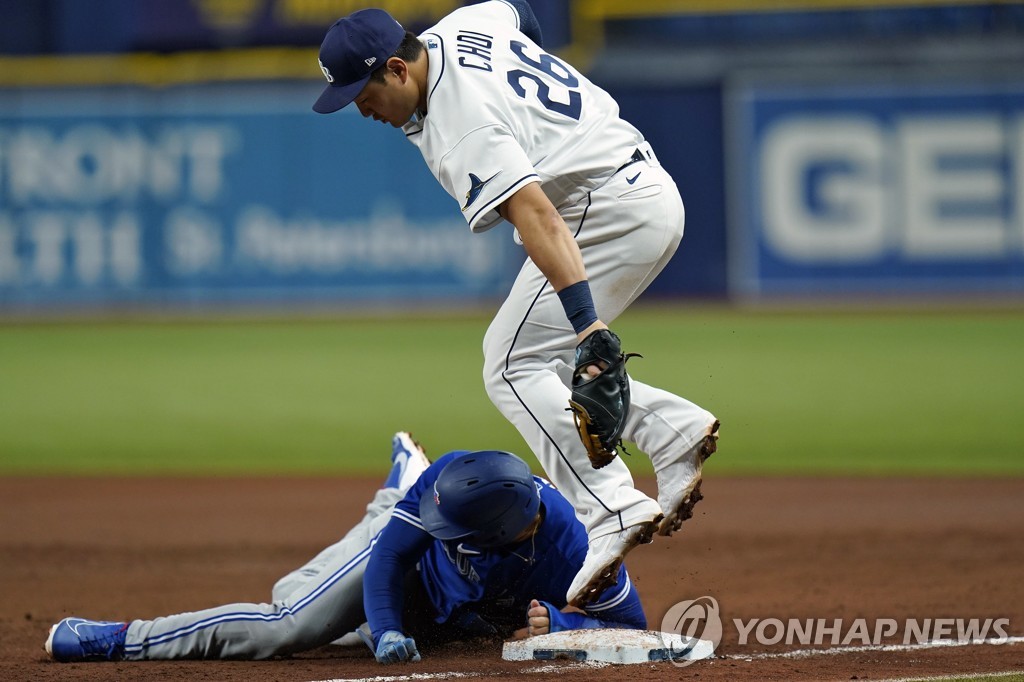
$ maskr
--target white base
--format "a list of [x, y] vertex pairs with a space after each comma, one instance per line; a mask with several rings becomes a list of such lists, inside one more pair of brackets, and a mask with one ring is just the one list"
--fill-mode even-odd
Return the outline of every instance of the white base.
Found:
[[505, 643], [503, 647], [502, 659], [512, 661], [566, 659], [570, 660], [619, 664], [633, 664], [669, 660], [680, 661], [685, 660], [692, 661], [713, 657], [714, 645], [710, 641], [684, 637], [678, 634], [643, 630], [601, 629], [563, 631]]

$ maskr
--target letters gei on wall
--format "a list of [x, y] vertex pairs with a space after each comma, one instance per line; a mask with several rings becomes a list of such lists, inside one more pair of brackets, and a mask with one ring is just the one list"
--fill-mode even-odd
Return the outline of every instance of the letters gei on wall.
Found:
[[793, 293], [803, 291], [942, 291], [1019, 289], [1024, 275], [1024, 83], [1019, 85], [902, 87], [753, 87], [734, 100], [735, 131], [733, 199], [742, 206], [733, 225], [733, 289], [749, 293]]

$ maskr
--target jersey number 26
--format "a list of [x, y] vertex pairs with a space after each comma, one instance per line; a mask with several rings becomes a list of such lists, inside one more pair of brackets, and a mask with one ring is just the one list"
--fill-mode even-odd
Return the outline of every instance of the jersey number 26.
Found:
[[507, 81], [517, 95], [525, 99], [527, 95], [526, 89], [522, 84], [523, 79], [532, 80], [536, 85], [536, 98], [546, 109], [579, 121], [582, 105], [582, 98], [579, 91], [574, 89], [579, 85], [579, 81], [562, 62], [549, 54], [541, 52], [539, 61], [528, 56], [525, 52], [527, 44], [513, 40], [510, 44], [510, 48], [520, 61], [549, 76], [568, 90], [568, 103], [550, 99], [551, 87], [541, 75], [521, 69], [510, 70], [507, 75]]

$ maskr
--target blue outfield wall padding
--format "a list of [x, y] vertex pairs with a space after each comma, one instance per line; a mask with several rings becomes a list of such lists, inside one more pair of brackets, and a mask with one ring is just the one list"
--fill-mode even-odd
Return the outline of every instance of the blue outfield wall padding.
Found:
[[413, 302], [468, 303], [502, 296], [522, 255], [509, 229], [471, 235], [457, 204], [433, 178], [415, 147], [397, 130], [362, 119], [354, 109], [323, 117], [309, 110], [322, 85], [314, 82], [292, 85], [244, 85], [148, 89], [134, 88], [69, 91], [0, 91], [0, 307], [125, 303], [141, 304], [307, 301], [399, 305]]
[[659, 160], [676, 181], [685, 205], [686, 229], [679, 250], [658, 279], [648, 289], [648, 296], [685, 296], [717, 297], [726, 294], [726, 231], [722, 105], [721, 88], [716, 85], [670, 89], [617, 84], [606, 87], [619, 103], [622, 116], [638, 128], [652, 144]]

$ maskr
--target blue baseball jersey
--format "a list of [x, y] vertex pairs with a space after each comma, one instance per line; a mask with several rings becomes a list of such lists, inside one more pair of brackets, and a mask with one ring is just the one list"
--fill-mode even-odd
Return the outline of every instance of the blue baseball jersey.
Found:
[[[544, 510], [543, 522], [534, 536], [522, 543], [491, 549], [477, 548], [466, 542], [436, 540], [424, 528], [419, 515], [420, 500], [424, 496], [433, 497], [434, 484], [441, 470], [453, 459], [466, 455], [468, 451], [455, 451], [442, 456], [427, 469], [397, 505], [392, 517], [374, 545], [364, 579], [364, 607], [375, 641], [387, 630], [403, 631], [402, 610], [404, 602], [403, 581], [407, 572], [415, 567], [418, 578], [434, 610], [436, 623], [447, 623], [455, 612], [462, 614], [478, 605], [501, 603], [522, 627], [531, 598], [545, 601], [560, 609], [566, 605], [565, 594], [586, 556], [588, 543], [585, 529], [576, 518], [572, 507], [551, 484], [539, 477], [534, 477]], [[620, 569], [617, 583], [586, 608], [589, 618], [577, 620], [576, 627], [616, 627], [645, 628], [646, 621], [638, 595], [623, 564]]]

